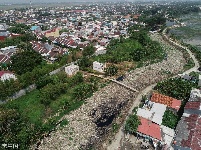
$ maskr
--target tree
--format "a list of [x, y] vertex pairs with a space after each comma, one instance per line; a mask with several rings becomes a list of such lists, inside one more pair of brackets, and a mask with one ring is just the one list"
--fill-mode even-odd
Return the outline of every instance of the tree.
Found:
[[166, 126], [172, 129], [174, 129], [176, 126], [178, 122], [178, 116], [175, 115], [172, 111], [168, 110], [166, 110], [163, 116], [162, 123], [162, 125]]
[[42, 63], [42, 56], [38, 53], [33, 50], [25, 50], [27, 51], [23, 51], [16, 54], [11, 57], [11, 63], [12, 61], [11, 68], [16, 73], [20, 75], [21, 75], [25, 73], [33, 70], [34, 68]]
[[74, 88], [73, 93], [73, 97], [77, 100], [83, 100], [89, 97], [93, 92], [95, 90], [93, 85], [92, 84], [82, 83], [80, 84]]
[[84, 69], [89, 67], [92, 66], [92, 61], [90, 61], [90, 59], [86, 57], [81, 58], [78, 62], [78, 64], [81, 70], [82, 68], [84, 71]]
[[90, 55], [94, 54], [95, 50], [95, 48], [91, 45], [86, 47], [85, 47], [82, 53], [84, 57], [85, 56], [86, 58], [86, 56], [90, 56]]
[[105, 75], [108, 76], [112, 76], [116, 74], [117, 74], [118, 70], [118, 67], [117, 67], [113, 65], [111, 66], [109, 66], [109, 67], [105, 69]]
[[140, 121], [137, 115], [135, 114], [133, 114], [129, 116], [128, 120], [126, 120], [125, 129], [126, 132], [131, 133], [132, 133], [132, 134], [136, 132], [139, 125], [140, 125]]

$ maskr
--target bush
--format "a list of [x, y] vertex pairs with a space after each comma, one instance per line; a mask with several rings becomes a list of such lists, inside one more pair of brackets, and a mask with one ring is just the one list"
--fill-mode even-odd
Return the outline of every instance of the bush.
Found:
[[163, 116], [162, 125], [166, 126], [172, 129], [174, 129], [176, 126], [178, 122], [178, 116], [175, 115], [172, 111], [168, 110], [166, 110]]
[[133, 115], [129, 115], [129, 117], [126, 121], [125, 127], [125, 131], [128, 133], [132, 133], [132, 134], [136, 132], [139, 125], [140, 125], [140, 121], [137, 115], [135, 114], [131, 114]]

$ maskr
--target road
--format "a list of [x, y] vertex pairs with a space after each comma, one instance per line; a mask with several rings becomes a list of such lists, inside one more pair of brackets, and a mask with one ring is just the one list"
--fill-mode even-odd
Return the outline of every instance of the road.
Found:
[[[157, 83], [153, 83], [155, 84], [150, 85], [143, 90], [141, 91], [140, 92], [134, 101], [131, 107], [128, 112], [128, 114], [123, 124], [119, 130], [116, 134], [114, 138], [114, 139], [111, 144], [107, 146], [107, 150], [119, 150], [119, 149], [123, 144], [122, 142], [125, 140], [121, 140], [126, 136], [124, 133], [124, 126], [127, 119], [130, 113], [131, 115], [132, 113], [132, 111], [134, 107], [139, 106], [142, 96], [143, 95], [145, 95], [149, 93]], [[194, 66], [194, 67], [184, 72], [186, 74], [188, 74], [193, 71], [197, 71], [197, 69], [199, 66], [199, 64], [197, 60], [191, 51], [187, 48], [181, 45], [180, 44], [173, 41], [168, 38], [165, 33], [166, 33], [166, 28], [163, 33], [163, 37], [164, 35], [166, 39], [170, 41], [168, 42], [171, 43], [171, 44], [184, 49], [188, 52], [190, 56], [193, 60], [195, 65]], [[175, 77], [177, 76], [173, 76], [173, 78]]]
[[186, 74], [188, 74], [193, 71], [198, 72], [198, 70], [197, 70], [200, 66], [198, 61], [193, 54], [187, 47], [183, 46], [179, 43], [172, 40], [173, 39], [168, 38], [166, 34], [167, 29], [168, 28], [164, 29], [162, 35], [163, 33], [163, 37], [167, 39], [169, 42], [170, 43], [174, 45], [175, 46], [177, 46], [187, 51], [192, 59], [193, 59], [194, 65], [195, 63], [194, 67], [184, 72]]

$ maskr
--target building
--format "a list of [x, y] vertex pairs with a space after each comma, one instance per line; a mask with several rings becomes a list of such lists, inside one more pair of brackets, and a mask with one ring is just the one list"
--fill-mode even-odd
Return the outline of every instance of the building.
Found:
[[153, 93], [151, 99], [152, 102], [160, 103], [166, 105], [173, 110], [174, 110], [178, 111], [181, 105], [181, 100], [178, 100], [171, 97], [167, 96], [157, 93]]
[[160, 126], [156, 124], [149, 120], [142, 117], [140, 117], [140, 121], [141, 123], [138, 127], [137, 131], [137, 135], [143, 137], [147, 140], [149, 141], [150, 139], [152, 140], [155, 147], [156, 147], [158, 142], [162, 141], [161, 130]]
[[190, 97], [188, 101], [190, 102], [191, 100], [191, 102], [200, 101], [201, 103], [201, 90], [199, 89], [195, 89], [195, 88], [191, 90]]
[[51, 30], [45, 31], [44, 35], [46, 36], [44, 37], [54, 37], [55, 38], [60, 36], [59, 32], [59, 28], [55, 28]]
[[0, 49], [0, 53], [1, 52], [4, 54], [11, 52], [14, 53], [17, 51], [17, 46], [8, 46], [10, 47], [5, 47]]
[[71, 76], [72, 75], [76, 74], [79, 70], [79, 66], [77, 65], [72, 64], [72, 65], [65, 67], [65, 71], [67, 74]]
[[17, 78], [16, 77], [12, 72], [8, 71], [0, 71], [0, 77], [1, 81], [9, 80], [12, 79], [16, 80]]
[[189, 100], [186, 104], [184, 108], [184, 112], [183, 115], [178, 123], [175, 132], [176, 130], [176, 133], [175, 140], [173, 145], [174, 149], [189, 150], [201, 150], [201, 107], [201, 90], [197, 89], [193, 89], [191, 92]]
[[39, 27], [41, 26], [32, 26], [31, 29], [32, 32], [37, 32], [38, 33], [42, 31], [43, 30]]
[[152, 102], [151, 107], [147, 108], [146, 107], [140, 108], [138, 109], [137, 114], [139, 116], [149, 120], [159, 125], [163, 124], [162, 123], [163, 116], [166, 110], [166, 105], [158, 103], [153, 103]]
[[97, 62], [96, 60], [94, 63], [93, 61], [93, 70], [100, 72], [104, 72], [104, 70], [106, 66], [105, 64]]
[[201, 87], [201, 75], [199, 75], [199, 77], [198, 86]]
[[184, 109], [184, 113], [176, 128], [176, 132], [177, 134], [175, 138], [174, 145], [173, 144], [174, 149], [194, 150], [201, 150], [201, 111], [201, 102], [188, 102], [185, 107]]

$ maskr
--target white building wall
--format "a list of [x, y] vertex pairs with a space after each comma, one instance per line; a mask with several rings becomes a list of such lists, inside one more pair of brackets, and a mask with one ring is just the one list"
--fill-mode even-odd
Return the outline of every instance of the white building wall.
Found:
[[76, 74], [79, 70], [79, 66], [72, 64], [74, 65], [72, 65], [65, 67], [65, 71], [68, 75], [72, 75]]
[[94, 62], [93, 63], [93, 70], [100, 72], [104, 72], [105, 65], [102, 63], [100, 63], [96, 61]]
[[1, 77], [1, 81], [9, 80], [12, 79], [16, 80], [17, 79], [15, 75], [14, 74], [4, 73]]
[[199, 75], [198, 87], [199, 85], [201, 88], [201, 75]]

